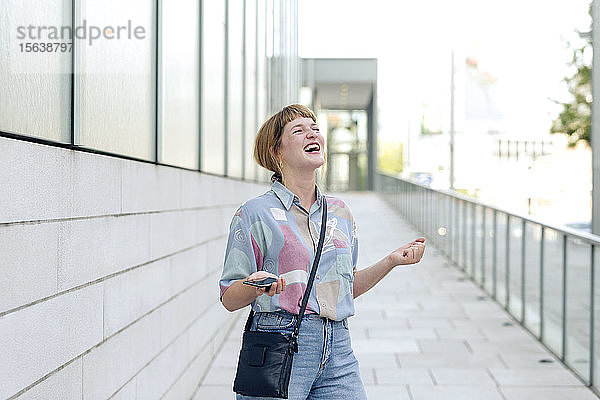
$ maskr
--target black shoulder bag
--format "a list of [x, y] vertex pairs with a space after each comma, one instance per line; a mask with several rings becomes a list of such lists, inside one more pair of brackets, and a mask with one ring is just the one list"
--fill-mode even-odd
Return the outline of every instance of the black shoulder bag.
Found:
[[240, 395], [261, 397], [288, 398], [288, 389], [292, 366], [293, 355], [298, 352], [297, 339], [301, 323], [312, 287], [320, 258], [324, 240], [327, 220], [327, 202], [323, 196], [322, 205], [322, 222], [319, 240], [313, 264], [293, 333], [290, 337], [274, 332], [268, 332], [250, 331], [254, 313], [252, 309], [245, 326], [233, 390]]

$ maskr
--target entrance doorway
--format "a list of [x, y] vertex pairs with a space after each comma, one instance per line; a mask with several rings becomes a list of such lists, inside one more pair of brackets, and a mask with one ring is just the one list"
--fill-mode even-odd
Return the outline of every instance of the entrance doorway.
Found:
[[336, 192], [347, 191], [367, 190], [367, 163], [368, 159], [367, 152], [367, 136], [368, 124], [367, 112], [363, 110], [322, 110], [319, 117], [320, 121], [327, 121], [326, 139], [327, 143], [327, 162], [325, 172], [325, 186], [327, 190]]

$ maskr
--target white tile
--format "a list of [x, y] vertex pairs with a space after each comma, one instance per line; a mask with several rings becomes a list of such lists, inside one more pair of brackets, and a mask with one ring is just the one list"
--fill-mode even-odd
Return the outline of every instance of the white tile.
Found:
[[0, 318], [0, 349], [2, 349], [2, 361], [0, 365], [0, 375], [4, 384], [0, 388], [0, 398], [5, 398], [10, 396], [71, 360], [102, 340], [102, 285], [94, 285], [62, 295], [1, 317]]
[[3, 187], [11, 189], [0, 191], [0, 223], [21, 221], [42, 220], [70, 217], [72, 205], [71, 195], [68, 189], [71, 178], [71, 158], [70, 151], [60, 148], [1, 137], [0, 142], [0, 178]]
[[165, 210], [172, 210], [180, 208], [180, 176], [179, 169], [175, 168], [139, 162], [126, 163], [122, 171], [122, 213], [154, 211]]
[[228, 231], [229, 225], [236, 211], [226, 211], [220, 208], [214, 207], [205, 209], [194, 211], [190, 216], [193, 220], [195, 229], [194, 238], [195, 243], [201, 243], [218, 237], [227, 233], [223, 225], [226, 220], [226, 228]]
[[[192, 287], [176, 296], [160, 308], [161, 330], [161, 342], [163, 345], [169, 342], [186, 329], [199, 317], [217, 306], [218, 299], [214, 294], [216, 278], [207, 278], [202, 281], [197, 283]], [[213, 329], [218, 329], [218, 325], [207, 326], [203, 326], [207, 332]], [[205, 319], [205, 323], [210, 322], [217, 324], [219, 320], [207, 321]], [[200, 339], [194, 339], [195, 342]]]
[[[191, 399], [198, 387], [201, 379], [210, 364], [212, 353], [207, 346], [200, 354], [196, 355], [190, 364], [181, 376], [165, 394], [163, 400], [170, 400]], [[221, 397], [206, 397], [206, 399], [219, 398], [223, 398]]]
[[[234, 317], [223, 308], [221, 304], [215, 303], [200, 316], [190, 327], [190, 338], [189, 351], [193, 354], [200, 352], [210, 340], [217, 336], [222, 340], [225, 341], [231, 327], [231, 323]], [[239, 347], [232, 352], [236, 355], [239, 350]]]
[[160, 352], [160, 334], [158, 313], [152, 313], [121, 332], [111, 337], [106, 341], [83, 356], [83, 376], [84, 400], [106, 399], [132, 378], [150, 361]]
[[212, 190], [213, 181], [212, 176], [196, 172], [184, 170], [180, 170], [181, 198], [181, 208], [205, 207], [210, 205], [210, 196], [206, 195]]
[[61, 222], [59, 232], [59, 258], [58, 279], [59, 291], [74, 287], [131, 267], [150, 261], [150, 223], [148, 215], [132, 215], [128, 216], [94, 218]]
[[224, 258], [227, 241], [227, 237], [221, 237], [207, 242], [207, 269], [209, 272], [216, 271], [220, 274], [223, 268]]
[[172, 211], [150, 214], [151, 228], [151, 257], [154, 258], [162, 257], [192, 246], [198, 243], [195, 238], [196, 234], [196, 229], [202, 229], [203, 226], [198, 226], [195, 217], [198, 211], [193, 210], [189, 211]]
[[159, 399], [179, 377], [185, 370], [188, 363], [192, 358], [188, 351], [188, 335], [187, 332], [180, 336], [166, 348], [162, 349], [160, 354], [149, 363], [136, 377], [136, 386], [137, 398], [146, 400]]
[[114, 396], [110, 397], [111, 400], [128, 400], [137, 399], [136, 386], [136, 377], [135, 377], [129, 381], [122, 387], [118, 391]]
[[40, 224], [31, 224], [0, 226], [0, 252], [1, 256], [0, 281], [0, 312], [8, 310], [51, 295], [57, 292], [58, 240], [58, 223], [42, 223]]
[[207, 266], [207, 245], [203, 244], [169, 257], [169, 277], [168, 281], [169, 292], [170, 296], [175, 295], [207, 275], [208, 271]]
[[128, 167], [131, 163], [120, 158], [76, 151], [69, 153], [72, 158], [71, 180], [68, 190], [72, 197], [72, 209], [70, 217], [78, 217], [117, 214], [121, 213], [121, 170]]
[[158, 306], [169, 298], [169, 287], [165, 283], [169, 281], [169, 260], [163, 259], [156, 262], [148, 264], [127, 272], [118, 275], [104, 281], [104, 336], [108, 337]]
[[81, 358], [77, 358], [72, 362], [43, 381], [33, 387], [17, 398], [20, 400], [81, 400], [82, 394]]

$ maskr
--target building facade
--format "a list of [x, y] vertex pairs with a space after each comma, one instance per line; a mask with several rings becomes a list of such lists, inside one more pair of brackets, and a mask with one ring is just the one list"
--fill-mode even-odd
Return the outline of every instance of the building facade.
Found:
[[297, 39], [297, 0], [204, 0], [104, 2], [55, 0], [30, 2], [2, 1], [0, 69], [0, 340], [0, 398], [38, 399], [179, 399], [190, 398], [238, 314], [230, 314], [219, 304], [217, 284], [230, 220], [240, 202], [266, 191], [269, 175], [252, 160], [252, 148], [257, 129], [266, 116], [286, 104], [297, 101], [300, 82]]

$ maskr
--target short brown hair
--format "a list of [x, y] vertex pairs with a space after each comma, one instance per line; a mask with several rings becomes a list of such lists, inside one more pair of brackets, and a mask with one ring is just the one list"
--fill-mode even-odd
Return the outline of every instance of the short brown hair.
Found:
[[255, 140], [254, 149], [254, 157], [257, 163], [264, 168], [274, 172], [271, 178], [272, 182], [276, 180], [282, 183], [282, 176], [278, 165], [271, 152], [276, 154], [281, 142], [281, 138], [285, 125], [297, 118], [311, 118], [316, 124], [317, 120], [315, 114], [306, 106], [298, 104], [293, 104], [287, 106], [269, 118], [264, 122], [259, 130]]

